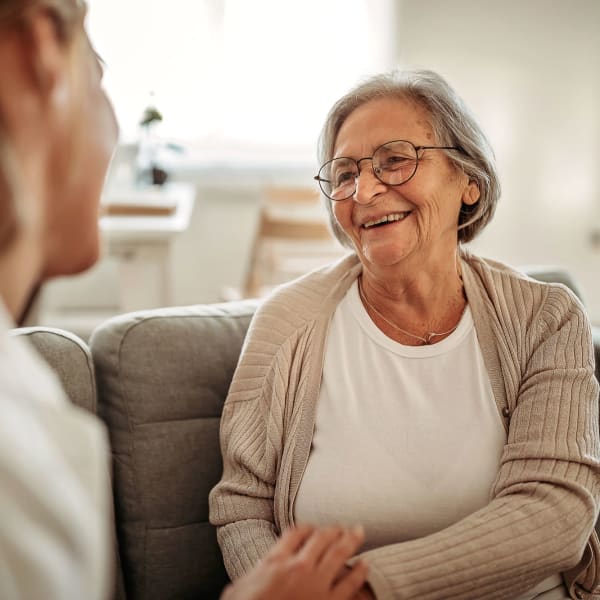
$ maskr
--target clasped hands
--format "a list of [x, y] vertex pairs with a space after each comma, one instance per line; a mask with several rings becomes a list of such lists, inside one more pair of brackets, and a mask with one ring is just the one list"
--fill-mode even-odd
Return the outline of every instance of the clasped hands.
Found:
[[348, 567], [345, 562], [353, 556], [364, 541], [364, 532], [361, 526], [351, 529], [339, 527], [330, 527], [319, 529], [306, 525], [288, 529], [257, 566], [225, 589], [220, 600], [374, 600], [375, 596], [366, 582], [368, 568], [365, 562], [360, 560]]

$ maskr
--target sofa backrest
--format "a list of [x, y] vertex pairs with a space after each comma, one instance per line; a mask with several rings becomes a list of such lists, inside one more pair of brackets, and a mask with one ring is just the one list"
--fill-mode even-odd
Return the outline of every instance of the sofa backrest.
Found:
[[116, 524], [128, 600], [208, 599], [217, 598], [228, 580], [223, 566], [214, 528], [208, 523], [208, 493], [221, 477], [222, 466], [219, 442], [219, 427], [221, 411], [255, 305], [252, 301], [226, 304], [163, 309], [134, 313], [111, 319], [95, 331], [90, 341], [98, 385], [98, 413], [109, 427], [113, 456]]

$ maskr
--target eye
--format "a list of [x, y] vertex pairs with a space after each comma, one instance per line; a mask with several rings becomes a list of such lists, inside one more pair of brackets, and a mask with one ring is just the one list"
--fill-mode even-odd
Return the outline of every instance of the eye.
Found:
[[350, 181], [354, 180], [356, 176], [356, 172], [352, 170], [347, 170], [347, 171], [336, 173], [334, 179], [335, 185], [339, 186]]
[[389, 171], [391, 171], [412, 165], [415, 161], [414, 157], [408, 156], [401, 154], [387, 154], [379, 164], [379, 168]]
[[340, 159], [338, 163], [336, 159], [331, 166], [331, 180], [334, 187], [339, 187], [353, 182], [357, 175], [357, 169], [355, 164], [345, 159]]

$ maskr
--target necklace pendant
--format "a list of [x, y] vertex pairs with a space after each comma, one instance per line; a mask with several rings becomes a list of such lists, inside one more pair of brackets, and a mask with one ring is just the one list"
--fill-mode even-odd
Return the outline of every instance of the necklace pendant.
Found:
[[436, 334], [434, 333], [426, 333], [424, 338], [425, 344], [425, 345], [429, 345], [433, 342], [432, 341]]

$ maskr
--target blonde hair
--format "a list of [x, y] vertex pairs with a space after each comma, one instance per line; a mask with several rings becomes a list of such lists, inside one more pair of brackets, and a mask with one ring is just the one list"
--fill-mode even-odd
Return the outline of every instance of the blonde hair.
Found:
[[[68, 43], [74, 38], [77, 31], [81, 30], [86, 10], [86, 4], [80, 0], [1, 0], [0, 5], [0, 36], [6, 30], [22, 27], [28, 12], [35, 8], [42, 8], [46, 10], [55, 23], [57, 33], [61, 41]], [[10, 245], [18, 233], [25, 209], [18, 203], [20, 179], [19, 169], [8, 132], [8, 125], [5, 117], [0, 108], [0, 252]], [[2, 76], [0, 72], [0, 85], [2, 85]]]
[[46, 9], [55, 21], [60, 38], [66, 40], [71, 37], [81, 23], [86, 12], [86, 4], [81, 0], [3, 0], [0, 4], [0, 29], [19, 26], [29, 11], [34, 8], [41, 8]]

